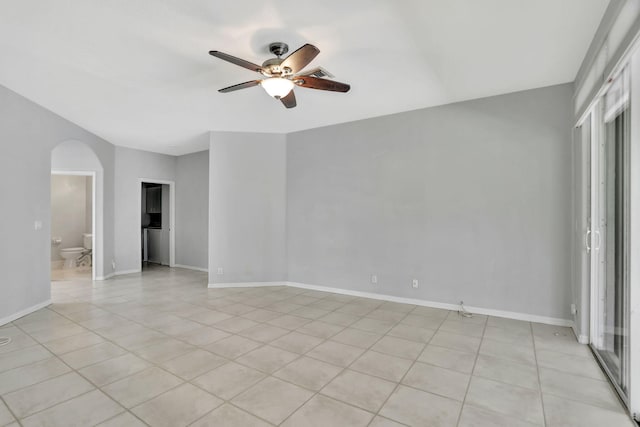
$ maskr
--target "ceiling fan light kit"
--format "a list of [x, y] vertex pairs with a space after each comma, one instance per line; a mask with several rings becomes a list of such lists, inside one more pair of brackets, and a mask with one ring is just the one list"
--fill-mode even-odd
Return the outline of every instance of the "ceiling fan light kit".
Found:
[[285, 97], [294, 88], [294, 83], [290, 80], [285, 78], [275, 77], [271, 77], [261, 81], [261, 85], [268, 94], [274, 98], [279, 99]]
[[297, 105], [293, 88], [297, 86], [320, 90], [339, 92], [349, 92], [350, 85], [325, 78], [332, 75], [321, 67], [317, 67], [307, 72], [300, 71], [305, 67], [320, 53], [319, 49], [310, 44], [306, 44], [282, 60], [281, 56], [288, 52], [288, 45], [281, 42], [276, 42], [269, 45], [269, 51], [277, 57], [266, 60], [261, 66], [219, 51], [209, 51], [210, 55], [258, 73], [263, 75], [266, 79], [249, 81], [220, 89], [219, 92], [226, 93], [259, 85], [263, 87], [270, 96], [280, 100], [286, 108], [292, 108]]

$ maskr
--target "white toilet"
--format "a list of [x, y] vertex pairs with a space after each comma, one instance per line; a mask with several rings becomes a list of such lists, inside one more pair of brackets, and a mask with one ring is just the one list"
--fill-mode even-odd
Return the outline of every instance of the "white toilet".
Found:
[[77, 265], [77, 261], [82, 255], [86, 253], [92, 249], [92, 234], [84, 233], [83, 236], [83, 243], [84, 247], [78, 247], [66, 248], [60, 249], [60, 256], [65, 260], [63, 268], [68, 269], [75, 268]]

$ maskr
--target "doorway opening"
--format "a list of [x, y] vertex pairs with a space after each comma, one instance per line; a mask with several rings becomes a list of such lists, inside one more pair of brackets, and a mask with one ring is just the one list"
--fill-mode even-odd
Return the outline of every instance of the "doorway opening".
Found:
[[140, 272], [161, 266], [173, 267], [175, 263], [175, 233], [174, 229], [175, 219], [175, 181], [152, 179], [139, 179], [140, 194], [137, 212], [140, 218], [139, 249]]
[[96, 269], [94, 268], [96, 217], [96, 173], [91, 171], [57, 171], [53, 170], [51, 178], [51, 281], [78, 280], [96, 280]]

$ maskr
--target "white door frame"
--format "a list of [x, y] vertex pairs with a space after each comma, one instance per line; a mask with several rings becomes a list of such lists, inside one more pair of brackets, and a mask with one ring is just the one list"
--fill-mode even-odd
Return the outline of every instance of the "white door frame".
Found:
[[[628, 337], [628, 389], [624, 400], [632, 417], [640, 421], [640, 260], [640, 190], [640, 153], [640, 77], [637, 72], [631, 74], [630, 133], [628, 166], [630, 175], [628, 180], [629, 188], [627, 195], [630, 205], [627, 225], [629, 236], [629, 267], [628, 275], [629, 299], [628, 303], [629, 311], [628, 326], [630, 333]], [[590, 342], [601, 346], [602, 334], [600, 326], [596, 320], [603, 315], [604, 308], [598, 282], [604, 283], [606, 249], [603, 237], [606, 232], [604, 222], [602, 201], [598, 199], [598, 194], [604, 194], [604, 179], [599, 175], [603, 169], [605, 134], [604, 136], [602, 99], [598, 99], [591, 108], [592, 126], [592, 219], [593, 235], [592, 244], [595, 250], [592, 250], [591, 319]], [[630, 67], [636, 70], [640, 70], [640, 50], [638, 50]]]
[[[636, 421], [640, 421], [640, 184], [640, 146], [640, 40], [621, 58], [608, 75], [612, 77], [625, 66], [630, 66], [630, 91], [630, 131], [629, 168], [630, 176], [629, 201], [630, 205], [629, 214], [629, 289], [629, 358], [628, 410], [630, 414]], [[596, 94], [580, 120], [591, 114], [592, 174], [592, 229], [591, 240], [592, 246], [591, 257], [590, 310], [590, 343], [596, 343], [600, 340], [601, 332], [596, 321], [596, 314], [601, 312], [600, 296], [594, 282], [602, 279], [598, 276], [603, 274], [602, 259], [604, 250], [600, 232], [600, 202], [597, 197], [602, 182], [599, 176], [600, 166], [599, 162], [604, 136], [601, 124], [602, 108], [602, 97], [606, 92], [608, 84], [604, 84]], [[607, 77], [604, 81], [610, 81]]]
[[590, 317], [590, 342], [601, 347], [602, 333], [598, 320], [602, 318], [603, 310], [599, 283], [603, 283], [605, 271], [604, 267], [605, 259], [605, 251], [603, 250], [604, 220], [601, 208], [601, 196], [604, 192], [604, 180], [601, 176], [604, 148], [604, 136], [601, 124], [602, 111], [600, 101], [598, 101], [591, 110], [591, 216], [591, 249], [591, 267], [590, 300], [591, 304]]
[[58, 170], [51, 170], [51, 175], [89, 176], [92, 177], [92, 263], [91, 267], [92, 271], [92, 280], [96, 281], [96, 240], [100, 239], [102, 242], [102, 236], [97, 236], [96, 217], [96, 171], [80, 171]]
[[[175, 267], [175, 181], [150, 178], [139, 178], [137, 187], [139, 191], [143, 183], [147, 183], [169, 185], [170, 189], [170, 199], [169, 203], [170, 209], [169, 228], [169, 267]], [[142, 271], [142, 234], [139, 230], [137, 239], [138, 241], [138, 261], [139, 271]], [[140, 225], [140, 219], [142, 208], [142, 197], [138, 192], [136, 217], [138, 218], [138, 225]]]
[[630, 137], [630, 246], [629, 298], [630, 316], [629, 323], [630, 333], [629, 370], [629, 408], [632, 415], [640, 422], [640, 185], [636, 184], [640, 181], [640, 45], [633, 54], [630, 64]]
[[589, 115], [586, 120], [576, 126], [579, 136], [574, 142], [573, 152], [574, 184], [574, 219], [575, 226], [574, 245], [575, 255], [574, 260], [575, 264], [574, 269], [575, 278], [574, 286], [577, 292], [574, 296], [577, 306], [577, 311], [574, 315], [574, 332], [580, 344], [589, 344], [591, 325], [591, 277], [593, 268], [591, 260], [594, 240], [593, 236], [591, 194], [592, 182], [591, 164], [592, 146], [591, 142], [592, 122]]

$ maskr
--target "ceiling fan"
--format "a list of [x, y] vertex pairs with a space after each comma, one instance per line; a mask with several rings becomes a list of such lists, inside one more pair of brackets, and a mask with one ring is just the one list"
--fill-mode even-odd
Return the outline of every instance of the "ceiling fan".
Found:
[[253, 63], [227, 54], [219, 51], [210, 51], [208, 54], [261, 74], [266, 78], [261, 80], [253, 80], [220, 89], [219, 92], [224, 93], [261, 85], [269, 95], [281, 101], [286, 108], [292, 108], [296, 106], [296, 99], [293, 91], [294, 85], [307, 88], [339, 92], [346, 92], [350, 91], [350, 85], [325, 78], [333, 76], [322, 68], [318, 67], [308, 71], [301, 72], [320, 52], [318, 48], [310, 44], [306, 44], [283, 59], [282, 56], [288, 52], [288, 45], [281, 42], [269, 44], [269, 51], [277, 57], [265, 61], [261, 66]]

